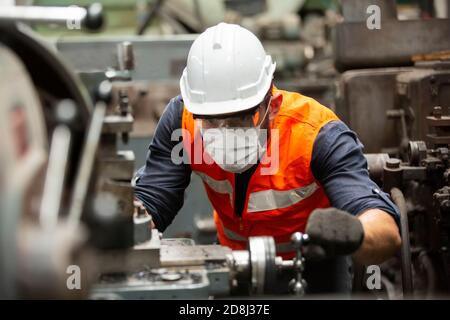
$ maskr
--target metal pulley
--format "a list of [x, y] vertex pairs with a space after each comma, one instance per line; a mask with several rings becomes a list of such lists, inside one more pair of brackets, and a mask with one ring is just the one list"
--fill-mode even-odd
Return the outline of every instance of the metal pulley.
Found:
[[251, 294], [262, 294], [267, 291], [275, 285], [276, 281], [277, 269], [275, 261], [276, 261], [276, 249], [273, 237], [250, 237], [248, 247], [249, 247], [251, 271]]

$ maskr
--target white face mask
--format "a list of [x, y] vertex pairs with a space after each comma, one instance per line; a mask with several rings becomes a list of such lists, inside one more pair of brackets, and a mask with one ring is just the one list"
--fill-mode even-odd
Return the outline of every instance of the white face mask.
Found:
[[269, 106], [263, 119], [257, 127], [249, 128], [215, 128], [202, 130], [202, 133], [204, 149], [221, 168], [226, 171], [236, 173], [242, 173], [257, 163], [266, 150], [267, 134], [268, 130], [259, 128], [263, 122], [268, 112]]

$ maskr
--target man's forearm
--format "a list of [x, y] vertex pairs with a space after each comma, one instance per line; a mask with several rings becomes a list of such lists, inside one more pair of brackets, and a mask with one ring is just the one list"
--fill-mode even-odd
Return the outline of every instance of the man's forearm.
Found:
[[400, 248], [401, 240], [400, 234], [396, 223], [394, 219], [390, 214], [378, 209], [371, 209], [364, 212], [358, 216], [363, 226], [364, 232], [364, 239], [360, 248], [352, 255], [356, 263], [365, 265], [378, 264], [390, 258]]

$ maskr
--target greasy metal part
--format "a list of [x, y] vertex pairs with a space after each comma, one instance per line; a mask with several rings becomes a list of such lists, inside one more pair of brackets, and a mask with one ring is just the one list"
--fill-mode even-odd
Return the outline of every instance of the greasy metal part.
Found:
[[[388, 154], [382, 153], [377, 154], [365, 154], [366, 160], [367, 158], [370, 178], [380, 186], [392, 184], [395, 185], [407, 181], [424, 181], [426, 178], [426, 169], [425, 164], [428, 160], [421, 159], [420, 163], [416, 165], [410, 165], [402, 164], [400, 160], [395, 158], [389, 158]], [[383, 182], [386, 178], [386, 183]]]
[[423, 141], [410, 141], [408, 145], [408, 153], [407, 151], [409, 165], [413, 166], [417, 166], [424, 160], [427, 155], [427, 150], [426, 143]]
[[[405, 111], [409, 134], [409, 138], [413, 140], [422, 140], [432, 143], [446, 143], [448, 133], [445, 132], [446, 120], [449, 115], [448, 108], [448, 97], [450, 93], [450, 87], [448, 84], [450, 80], [450, 68], [448, 62], [431, 62], [429, 63], [419, 63], [408, 72], [402, 73], [397, 76], [397, 81], [396, 90], [398, 107]], [[437, 107], [441, 107], [439, 111], [434, 110]]]
[[[401, 73], [406, 72], [408, 68], [384, 68], [380, 69], [351, 70], [344, 73], [340, 77], [336, 95], [336, 113], [349, 127], [357, 133], [359, 138], [364, 145], [364, 151], [367, 153], [387, 153], [384, 149], [391, 148], [398, 148], [400, 141], [395, 122], [386, 118], [386, 112], [394, 108], [397, 100], [395, 89], [396, 85], [396, 76]], [[373, 126], [367, 125], [368, 117], [370, 117], [370, 122], [375, 125], [377, 134], [373, 134], [374, 130]]]
[[442, 113], [442, 108], [439, 106], [434, 106], [432, 115], [426, 118], [429, 128], [432, 133], [427, 134], [427, 139], [431, 144], [438, 145], [446, 145], [450, 144], [450, 117], [448, 114], [444, 115]]
[[145, 242], [150, 240], [152, 235], [151, 231], [151, 227], [152, 217], [144, 210], [138, 207], [137, 212], [135, 212], [133, 216], [134, 226], [134, 244], [137, 244]]
[[383, 172], [386, 162], [389, 158], [389, 155], [385, 153], [381, 153], [379, 154], [364, 154], [368, 164], [368, 167], [370, 178], [379, 185], [381, 185], [382, 184]]
[[72, 29], [78, 29], [85, 28], [92, 31], [100, 29], [103, 24], [103, 20], [102, 5], [99, 3], [95, 3], [86, 8], [75, 6], [66, 7], [30, 6], [17, 6], [13, 5], [9, 6], [0, 6], [0, 20], [17, 22], [18, 21], [28, 23], [37, 23], [60, 24], [68, 26], [68, 27], [73, 26]]
[[386, 192], [390, 192], [391, 189], [395, 187], [401, 187], [403, 183], [403, 169], [401, 166], [401, 161], [395, 158], [391, 158], [386, 161], [384, 168], [383, 177], [383, 190]]
[[396, 188], [392, 188], [391, 193], [392, 199], [397, 206], [400, 212], [400, 230], [402, 238], [401, 249], [401, 260], [402, 278], [403, 298], [411, 298], [413, 291], [413, 280], [411, 258], [411, 253], [409, 231], [408, 216], [405, 198], [402, 192]]

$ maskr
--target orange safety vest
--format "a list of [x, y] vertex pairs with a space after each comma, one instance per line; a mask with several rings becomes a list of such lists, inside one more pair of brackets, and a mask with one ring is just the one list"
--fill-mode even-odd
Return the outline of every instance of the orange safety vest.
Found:
[[[330, 207], [330, 203], [323, 188], [313, 176], [310, 167], [313, 145], [319, 131], [326, 123], [339, 119], [332, 111], [311, 98], [295, 93], [279, 90], [274, 88], [274, 92], [280, 92], [283, 98], [280, 109], [273, 122], [272, 129], [279, 129], [279, 161], [278, 170], [270, 175], [262, 175], [260, 170], [271, 164], [261, 161], [249, 181], [242, 217], [237, 216], [233, 209], [235, 194], [235, 174], [225, 171], [212, 161], [194, 161], [193, 152], [196, 151], [203, 155], [202, 139], [191, 113], [184, 107], [182, 119], [183, 137], [183, 146], [189, 158], [192, 170], [202, 179], [209, 199], [214, 209], [214, 218], [220, 243], [236, 250], [245, 250], [249, 236], [273, 236], [277, 247], [277, 255], [290, 259], [295, 255], [289, 241], [292, 233], [305, 230], [307, 220], [313, 209]], [[271, 132], [264, 157], [271, 157], [273, 130]]]

